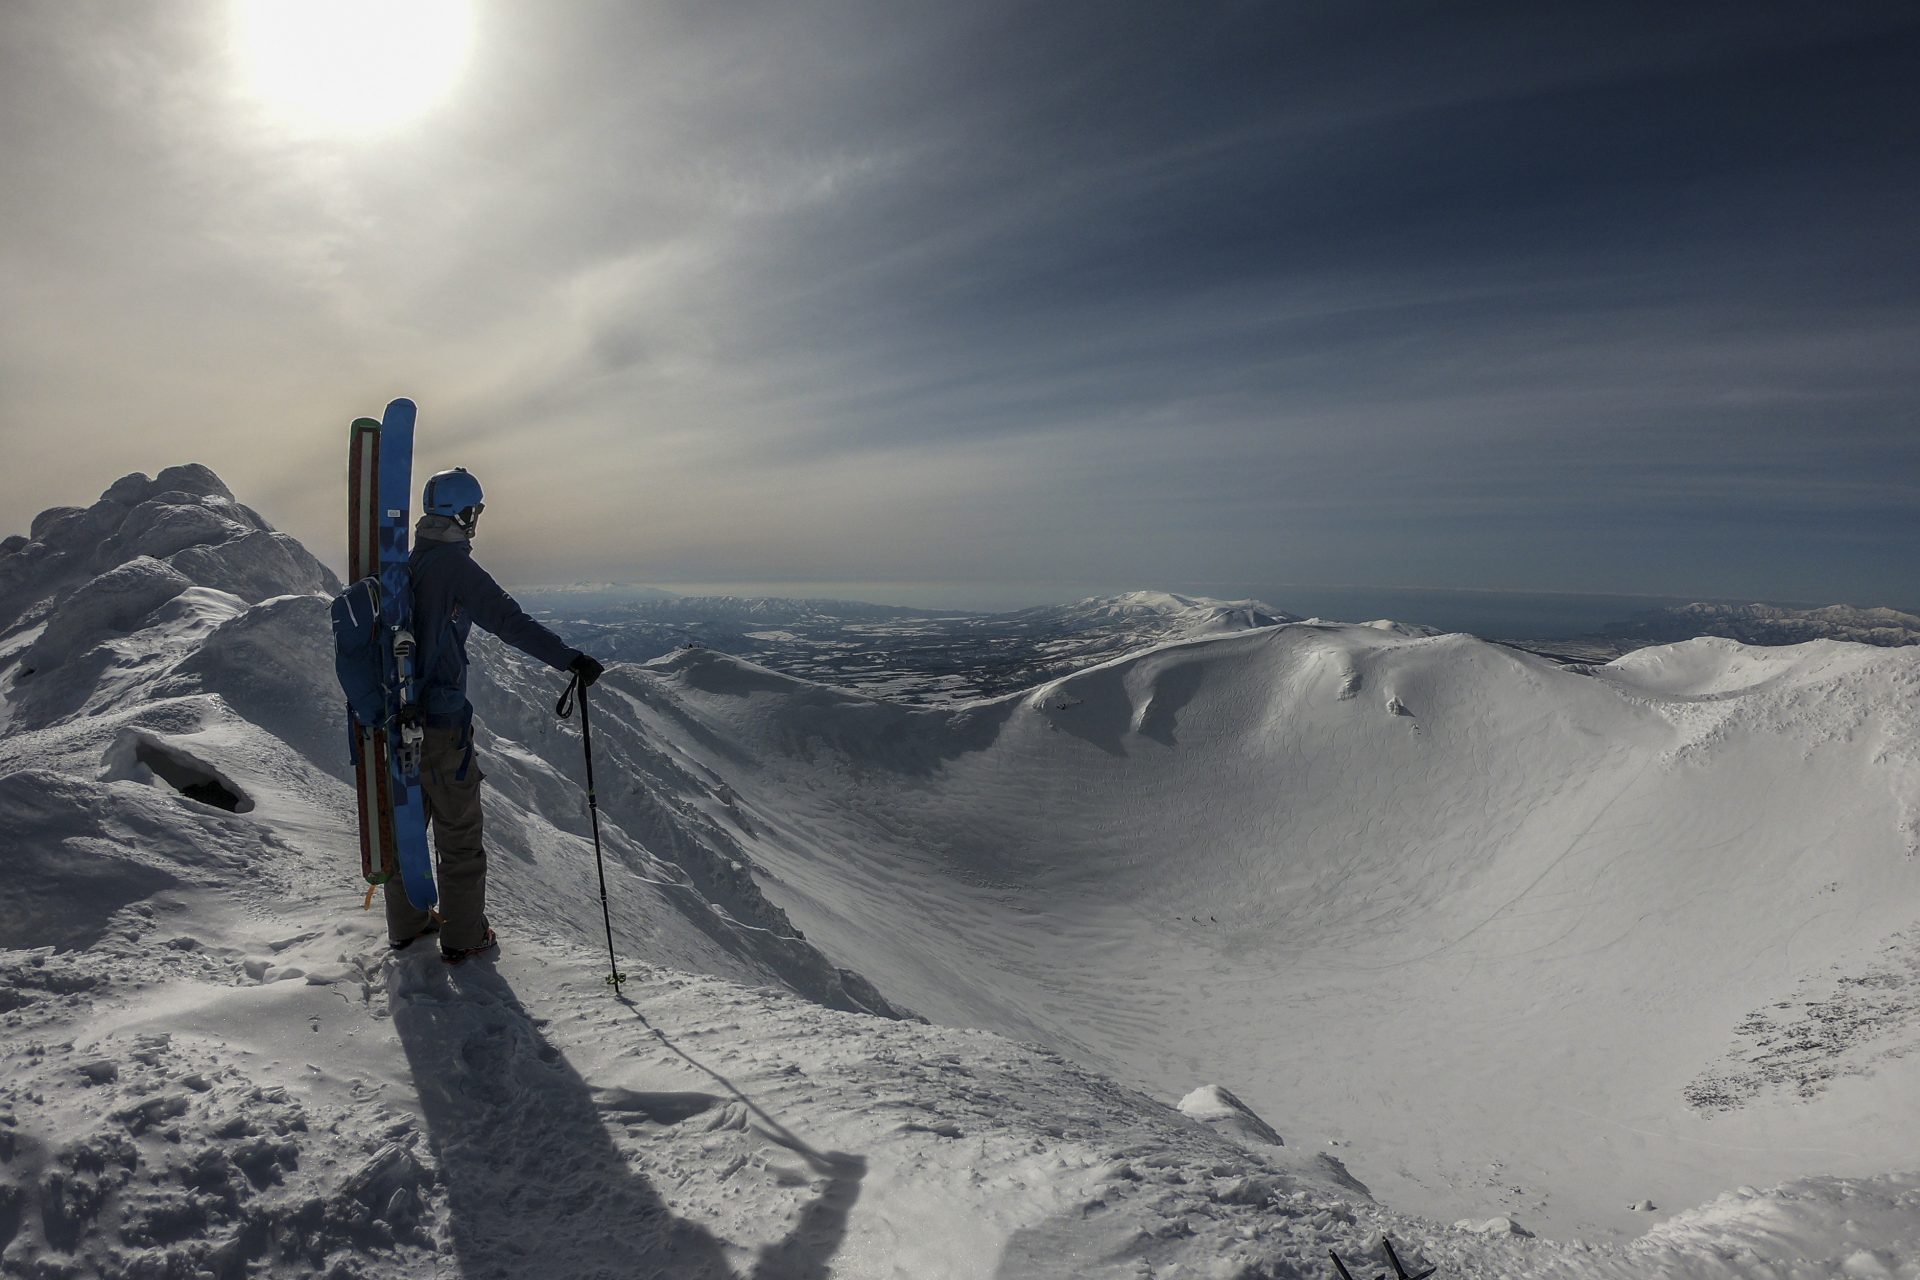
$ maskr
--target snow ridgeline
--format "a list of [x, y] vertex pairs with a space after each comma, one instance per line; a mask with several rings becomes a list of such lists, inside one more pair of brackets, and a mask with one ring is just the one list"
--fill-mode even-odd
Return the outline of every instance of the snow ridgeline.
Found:
[[[612, 890], [631, 1003], [605, 993], [573, 734], [549, 713], [555, 678], [484, 642], [476, 666], [497, 916], [508, 944], [497, 965], [446, 970], [420, 948], [389, 957], [377, 918], [358, 912], [357, 866], [323, 599], [332, 577], [196, 467], [120, 481], [96, 507], [50, 512], [0, 558], [0, 1117], [0, 1274], [59, 1276], [421, 1275], [948, 1276], [1327, 1276], [1329, 1247], [1373, 1266], [1380, 1234], [1443, 1276], [1909, 1274], [1920, 1247], [1913, 1178], [1803, 1179], [1772, 1192], [1741, 1191], [1665, 1222], [1630, 1247], [1585, 1246], [1448, 1228], [1386, 1209], [1311, 1140], [1290, 1143], [1225, 1089], [1197, 1090], [1188, 1115], [1067, 1060], [1111, 1058], [1111, 1043], [1071, 1054], [887, 1016], [903, 988], [951, 995], [921, 971], [957, 959], [955, 933], [1032, 948], [1006, 920], [1027, 908], [1050, 922], [1059, 886], [1030, 881], [1019, 852], [965, 869], [976, 886], [1021, 883], [1029, 904], [953, 895], [913, 808], [982, 818], [1000, 839], [1059, 835], [1008, 824], [1072, 799], [1047, 787], [1099, 781], [1027, 752], [1144, 762], [1261, 714], [1238, 690], [1239, 719], [1208, 709], [1220, 673], [1291, 631], [1168, 647], [1014, 698], [940, 714], [908, 712], [702, 653], [612, 672], [594, 697]], [[1044, 1000], [1022, 1001], [1028, 980], [989, 964], [952, 978], [983, 992], [982, 1019], [1064, 1044], [1116, 1017], [1145, 1037], [1188, 1029], [1119, 1006], [1071, 962]], [[1327, 661], [1332, 702], [1377, 711], [1402, 734], [1444, 739], [1447, 710], [1417, 678], [1386, 682], [1378, 663]], [[899, 964], [873, 970], [886, 994], [830, 961], [761, 895], [748, 868], [776, 894], [818, 912], [828, 883], [851, 885], [819, 935]], [[911, 964], [885, 938], [927, 908], [963, 913], [921, 934], [926, 953]], [[1723, 691], [1698, 697], [1697, 745], [1742, 729]], [[1371, 629], [1351, 654], [1440, 653], [1405, 635]], [[966, 774], [984, 764], [1029, 772], [1025, 794]], [[1392, 1098], [1354, 1094], [1350, 1108], [1409, 1120]], [[1182, 1090], [1213, 1077], [1201, 1042]], [[1111, 954], [1118, 935], [1095, 928], [1079, 940]], [[1313, 1048], [1339, 1071], [1353, 1060], [1338, 1044]], [[1302, 628], [1300, 635], [1351, 642], [1350, 628]], [[1268, 1113], [1291, 1131], [1303, 1108]]]

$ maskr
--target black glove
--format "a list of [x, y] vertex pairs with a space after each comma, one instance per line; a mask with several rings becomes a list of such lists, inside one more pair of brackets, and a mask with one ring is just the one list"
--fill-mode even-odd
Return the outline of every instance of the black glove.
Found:
[[568, 670], [578, 676], [581, 689], [588, 688], [604, 674], [605, 667], [594, 658], [584, 653], [579, 653], [569, 665]]

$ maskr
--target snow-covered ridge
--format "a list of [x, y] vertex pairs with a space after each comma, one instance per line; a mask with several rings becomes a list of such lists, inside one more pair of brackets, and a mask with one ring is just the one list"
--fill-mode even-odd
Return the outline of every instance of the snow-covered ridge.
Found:
[[[1019, 694], [949, 709], [902, 708], [695, 650], [612, 671], [591, 695], [610, 892], [631, 1005], [609, 998], [574, 733], [550, 714], [559, 679], [475, 637], [500, 958], [448, 972], [420, 948], [388, 957], [377, 918], [362, 913], [324, 604], [332, 577], [197, 467], [119, 482], [98, 505], [49, 512], [0, 557], [0, 1273], [75, 1276], [741, 1275], [886, 1276], [1326, 1275], [1328, 1248], [1375, 1270], [1381, 1233], [1445, 1277], [1898, 1274], [1920, 1247], [1920, 1179], [1894, 1174], [1914, 1132], [1896, 919], [1910, 910], [1913, 654], [1830, 644], [1774, 654], [1686, 644], [1581, 676], [1473, 640], [1334, 625], [1263, 626], [1134, 653]], [[1784, 988], [1811, 1008], [1866, 990], [1878, 1020], [1791, 1071], [1733, 1027]], [[1709, 1152], [1783, 1151], [1795, 1180], [1778, 1190], [1685, 1191], [1698, 1171], [1657, 1144], [1678, 1114]], [[1569, 1169], [1628, 1176], [1644, 1242], [1568, 1244]], [[1469, 1205], [1439, 1221], [1387, 1207], [1417, 1181]], [[1490, 1237], [1440, 1224], [1512, 1215], [1543, 1237]], [[1683, 1087], [1724, 1078], [1736, 1107], [1698, 1106]], [[886, 1018], [898, 999], [950, 1026]]]
[[8, 536], [0, 545], [0, 624], [15, 632], [22, 626], [43, 623], [49, 628], [29, 665], [47, 665], [61, 660], [79, 643], [102, 631], [123, 631], [156, 608], [193, 587], [225, 593], [252, 605], [272, 595], [336, 591], [337, 579], [293, 539], [272, 530], [254, 511], [238, 502], [224, 484], [203, 465], [170, 467], [152, 479], [135, 472], [114, 483], [90, 507], [54, 507], [33, 519], [29, 534]]

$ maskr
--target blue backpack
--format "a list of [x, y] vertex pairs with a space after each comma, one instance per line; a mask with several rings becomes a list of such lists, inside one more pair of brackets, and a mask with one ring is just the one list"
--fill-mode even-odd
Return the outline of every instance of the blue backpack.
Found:
[[381, 579], [371, 575], [351, 584], [331, 602], [331, 618], [334, 637], [336, 675], [347, 699], [352, 720], [365, 727], [383, 727], [389, 719], [387, 683], [389, 679], [390, 660], [381, 606]]
[[[394, 647], [394, 636], [383, 608], [383, 576], [373, 575], [354, 582], [333, 599], [331, 609], [336, 675], [349, 704], [349, 729], [356, 763], [359, 749], [358, 728], [391, 728], [402, 703]], [[436, 653], [448, 642], [457, 643], [449, 617], [436, 635], [418, 637], [413, 662], [413, 680], [432, 668]], [[414, 562], [410, 560], [385, 570], [385, 583], [412, 599]], [[420, 553], [423, 558], [442, 548], [436, 547]]]

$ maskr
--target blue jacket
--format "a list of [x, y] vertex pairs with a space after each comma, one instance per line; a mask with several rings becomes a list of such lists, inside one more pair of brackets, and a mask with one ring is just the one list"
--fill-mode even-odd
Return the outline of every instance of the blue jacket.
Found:
[[564, 671], [581, 653], [533, 618], [471, 557], [471, 541], [437, 541], [421, 539], [409, 556], [413, 587], [414, 629], [419, 655], [418, 699], [425, 716], [442, 724], [462, 721], [471, 714], [466, 694], [467, 666], [466, 639], [474, 623], [526, 654]]

